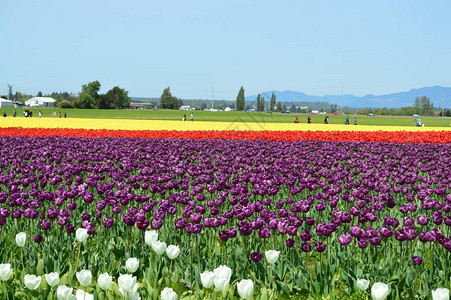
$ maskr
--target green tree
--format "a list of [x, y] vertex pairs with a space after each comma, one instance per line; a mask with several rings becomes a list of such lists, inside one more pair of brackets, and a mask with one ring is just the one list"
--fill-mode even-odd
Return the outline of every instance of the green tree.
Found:
[[241, 111], [243, 111], [245, 107], [245, 92], [243, 87], [242, 85], [237, 96], [236, 101], [236, 110]]
[[130, 106], [130, 98], [128, 95], [128, 91], [127, 91], [116, 86], [111, 89], [105, 94], [101, 96], [101, 100], [99, 106], [99, 108], [108, 109], [114, 109], [120, 107], [126, 107]]
[[99, 104], [101, 99], [101, 97], [98, 93], [100, 89], [101, 85], [99, 81], [94, 81], [82, 86], [82, 90], [78, 99], [75, 103], [76, 108], [89, 109], [94, 109], [99, 108]]
[[433, 104], [428, 97], [424, 96], [420, 98], [420, 101], [422, 114], [425, 115], [433, 115], [434, 113], [434, 108]]
[[414, 102], [414, 106], [417, 110], [417, 114], [429, 115], [433, 115], [434, 111], [434, 107], [433, 104], [428, 97], [424, 96], [420, 97], [416, 97], [415, 101]]
[[276, 107], [276, 111], [280, 111], [278, 112], [282, 111], [282, 103], [281, 102], [277, 102]]
[[276, 105], [276, 95], [273, 93], [272, 93], [270, 101], [270, 109], [268, 109], [272, 112], [275, 109]]
[[170, 87], [167, 87], [163, 92], [160, 98], [160, 108], [165, 109], [178, 109], [180, 108], [179, 101], [177, 98], [172, 95], [170, 91]]
[[260, 107], [259, 111], [263, 111], [261, 112], [265, 111], [265, 97], [262, 95], [260, 99]]
[[337, 112], [338, 110], [338, 105], [336, 104], [331, 104], [330, 107], [330, 112], [333, 113]]
[[260, 111], [260, 107], [261, 105], [260, 106], [261, 99], [260, 98], [260, 94], [258, 94], [257, 97], [257, 111]]
[[293, 103], [290, 109], [291, 114], [292, 113], [295, 113], [296, 111], [296, 107], [294, 103]]
[[257, 111], [264, 111], [264, 97], [259, 94], [258, 93], [257, 100]]
[[9, 83], [7, 86], [8, 86], [8, 99], [12, 101], [14, 100], [14, 96], [12, 91], [12, 87]]

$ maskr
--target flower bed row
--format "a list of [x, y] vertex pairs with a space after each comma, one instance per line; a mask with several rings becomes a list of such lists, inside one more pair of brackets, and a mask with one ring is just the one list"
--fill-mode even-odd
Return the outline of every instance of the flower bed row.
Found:
[[[61, 274], [61, 283], [100, 297], [104, 291], [90, 282], [85, 288], [76, 273], [88, 269], [96, 279], [106, 272], [119, 280], [128, 271], [137, 276], [137, 291], [144, 299], [159, 296], [164, 286], [173, 288], [177, 295], [194, 299], [210, 299], [217, 296], [210, 285], [203, 283], [201, 274], [226, 264], [231, 271], [214, 286], [226, 300], [236, 298], [239, 281], [250, 278], [257, 286], [255, 296], [261, 298], [257, 291], [268, 290], [275, 291], [274, 298], [283, 293], [298, 299], [328, 295], [332, 298], [361, 297], [370, 293], [358, 290], [357, 279], [389, 284], [382, 294], [410, 298], [427, 298], [432, 290], [450, 286], [451, 236], [451, 148], [449, 144], [427, 143], [383, 143], [367, 142], [230, 140], [206, 139], [157, 139], [46, 137], [0, 137], [0, 225], [1, 235], [0, 260], [9, 276], [0, 288], [1, 296], [29, 295], [25, 282], [37, 282], [28, 285], [47, 295], [56, 292], [28, 275]], [[150, 229], [158, 232], [158, 241], [145, 242]], [[180, 248], [180, 253], [174, 258], [163, 242]], [[132, 273], [124, 262], [136, 257]], [[112, 290], [111, 296], [124, 295], [120, 290]], [[77, 231], [90, 238], [81, 239]]]
[[111, 130], [103, 129], [99, 130], [89, 129], [47, 128], [32, 128], [11, 127], [7, 128], [0, 128], [0, 136], [14, 136], [37, 137], [49, 136], [82, 137], [92, 138], [99, 137], [109, 137], [148, 138], [220, 139], [243, 140], [254, 140], [261, 139], [266, 141], [273, 140], [293, 141], [300, 140], [339, 141], [391, 142], [406, 143], [451, 143], [451, 131], [429, 131], [425, 132], [387, 131], [310, 131], [211, 131], [204, 130], [188, 131], [164, 130]]

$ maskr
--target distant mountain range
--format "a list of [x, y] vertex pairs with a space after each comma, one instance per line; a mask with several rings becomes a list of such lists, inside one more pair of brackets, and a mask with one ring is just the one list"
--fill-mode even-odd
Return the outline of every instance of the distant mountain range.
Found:
[[[417, 89], [413, 89], [407, 92], [403, 92], [381, 95], [373, 95], [371, 94], [361, 97], [349, 94], [343, 94], [343, 106], [355, 108], [366, 108], [364, 107], [380, 108], [384, 107], [391, 108], [398, 108], [402, 107], [413, 106], [415, 98], [425, 96], [429, 97], [435, 107], [442, 107], [442, 96], [444, 92], [445, 108], [451, 108], [451, 87], [434, 86], [432, 87], [425, 87]], [[277, 101], [292, 103], [301, 102], [327, 102], [331, 104], [336, 104], [340, 105], [341, 95], [334, 95], [316, 96], [294, 91], [269, 91], [262, 94], [265, 96], [265, 101], [269, 101], [273, 92], [276, 96]], [[256, 101], [257, 95], [246, 96], [246, 101]]]

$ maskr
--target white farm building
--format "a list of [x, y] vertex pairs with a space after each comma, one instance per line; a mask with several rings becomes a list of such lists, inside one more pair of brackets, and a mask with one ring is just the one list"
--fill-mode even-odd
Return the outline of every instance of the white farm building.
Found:
[[25, 101], [25, 106], [32, 107], [54, 107], [54, 104], [56, 100], [50, 97], [34, 97]]
[[1, 98], [0, 99], [0, 107], [13, 107], [13, 101], [8, 100]]

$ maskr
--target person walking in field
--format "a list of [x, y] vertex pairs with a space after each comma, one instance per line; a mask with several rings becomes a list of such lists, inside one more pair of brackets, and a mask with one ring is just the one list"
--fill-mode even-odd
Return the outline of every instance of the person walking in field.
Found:
[[186, 121], [186, 115], [183, 115], [182, 120], [182, 121]]
[[38, 116], [40, 119], [42, 117], [42, 113], [39, 109]]
[[310, 116], [308, 118], [308, 124], [311, 124], [312, 122], [312, 120]]
[[61, 112], [59, 112], [59, 118], [61, 118]]
[[3, 111], [3, 117], [7, 117], [7, 115], [5, 111]]
[[347, 116], [345, 120], [345, 125], [349, 125], [349, 116]]
[[16, 117], [17, 113], [15, 109], [13, 112], [13, 117]]
[[328, 116], [325, 116], [324, 123], [324, 124], [328, 124]]
[[354, 118], [354, 125], [357, 125], [357, 118]]
[[194, 121], [194, 116], [192, 112], [190, 116], [191, 121]]

